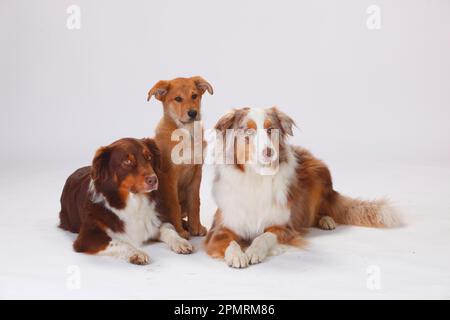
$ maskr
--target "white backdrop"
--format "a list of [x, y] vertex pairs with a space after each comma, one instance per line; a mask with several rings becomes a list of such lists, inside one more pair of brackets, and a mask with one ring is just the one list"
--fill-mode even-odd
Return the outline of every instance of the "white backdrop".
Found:
[[[330, 162], [336, 157], [358, 163], [361, 157], [411, 163], [450, 163], [450, 34], [450, 1], [264, 1], [210, 1], [204, 0], [182, 1], [48, 1], [0, 0], [0, 63], [1, 149], [8, 155], [0, 161], [33, 163], [45, 161], [60, 162], [76, 159], [86, 163], [98, 146], [124, 136], [152, 136], [155, 125], [162, 114], [161, 106], [155, 101], [146, 103], [146, 92], [156, 81], [181, 76], [202, 75], [214, 85], [215, 95], [204, 99], [204, 119], [207, 127], [211, 127], [222, 113], [229, 108], [247, 105], [258, 107], [277, 105], [295, 118], [301, 130], [294, 139]], [[81, 10], [81, 30], [66, 29], [67, 6], [77, 3]], [[381, 8], [381, 30], [371, 30], [366, 27], [367, 9], [373, 3]]]
[[[329, 164], [339, 184], [338, 190], [368, 197], [389, 194], [404, 205], [408, 214], [430, 224], [429, 230], [436, 230], [433, 224], [448, 227], [449, 196], [448, 171], [438, 171], [450, 165], [450, 0], [391, 0], [301, 1], [234, 0], [224, 1], [199, 0], [181, 1], [0, 0], [0, 137], [1, 219], [1, 250], [13, 256], [23, 249], [31, 233], [39, 248], [36, 252], [52, 252], [48, 258], [58, 266], [58, 258], [64, 251], [66, 260], [86, 259], [69, 251], [71, 240], [56, 229], [59, 193], [66, 177], [72, 170], [89, 163], [96, 148], [125, 136], [152, 136], [154, 128], [162, 114], [162, 107], [156, 100], [146, 101], [147, 91], [156, 81], [181, 76], [201, 75], [213, 84], [215, 93], [202, 99], [205, 127], [210, 128], [228, 108], [244, 106], [264, 107], [276, 105], [295, 119], [299, 127], [292, 141], [310, 149]], [[387, 297], [430, 293], [437, 297], [450, 297], [449, 259], [447, 255], [430, 267], [424, 261], [431, 257], [423, 257], [423, 270], [409, 270], [424, 277], [411, 287], [429, 288], [421, 291], [410, 290], [408, 277], [402, 280], [403, 290], [391, 292]], [[16, 264], [25, 259], [22, 255], [16, 259], [8, 257], [8, 264], [0, 263], [0, 296], [15, 296], [42, 294], [38, 286], [41, 272], [27, 276], [27, 283], [37, 281], [36, 287], [20, 290], [16, 287], [23, 277]], [[402, 230], [404, 238], [382, 233], [387, 246], [397, 241], [406, 245], [391, 255], [397, 257], [417, 249], [409, 247], [419, 235], [433, 239], [431, 244], [418, 244], [429, 256], [449, 240], [445, 230], [441, 233], [445, 238], [436, 238], [438, 233], [429, 234], [406, 228]], [[322, 275], [306, 275], [304, 284], [319, 289], [312, 296], [334, 297], [330, 286], [318, 284]], [[69, 30], [66, 26], [68, 7], [74, 4], [81, 9], [81, 29]], [[205, 182], [202, 187], [203, 204], [202, 219], [208, 224], [215, 204], [208, 198], [210, 186]], [[381, 11], [381, 29], [367, 28], [367, 8], [375, 4]], [[58, 286], [44, 277], [48, 298], [56, 295]], [[250, 282], [249, 290], [233, 297], [250, 297], [252, 290], [268, 298]], [[371, 240], [373, 253], [380, 253], [378, 235]], [[350, 297], [359, 286], [351, 286], [347, 294], [338, 293], [338, 297]], [[279, 291], [277, 297], [298, 297], [303, 295]], [[167, 253], [157, 246], [157, 259], [164, 260]], [[400, 168], [389, 173], [374, 170], [379, 167]], [[406, 271], [396, 269], [389, 274], [392, 279]], [[432, 284], [427, 282], [426, 273], [438, 277]], [[352, 233], [345, 233], [341, 236], [351, 243]], [[49, 243], [60, 243], [60, 247], [49, 250]], [[311, 267], [324, 257], [309, 260]], [[58, 269], [59, 278], [64, 276], [64, 269]], [[46, 261], [36, 253], [35, 261]], [[108, 262], [101, 265], [106, 268], [114, 264]], [[233, 296], [234, 289], [223, 293]], [[148, 292], [142, 289], [142, 296], [148, 297]], [[432, 219], [424, 217], [440, 213]], [[210, 261], [201, 254], [201, 261]], [[355, 273], [349, 268], [349, 278]], [[162, 297], [172, 297], [168, 291]]]

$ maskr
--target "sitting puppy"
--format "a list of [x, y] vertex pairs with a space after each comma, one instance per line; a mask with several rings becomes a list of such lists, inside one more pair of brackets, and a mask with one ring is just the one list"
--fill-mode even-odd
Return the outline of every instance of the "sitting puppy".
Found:
[[171, 224], [161, 222], [158, 210], [161, 205], [157, 192], [158, 186], [158, 179], [155, 171], [159, 165], [160, 157], [158, 148], [152, 139], [140, 139], [124, 138], [98, 150], [95, 155], [92, 166], [84, 167], [77, 170], [67, 179], [61, 197], [60, 228], [79, 234], [73, 246], [75, 251], [83, 253], [115, 256], [126, 260], [134, 264], [144, 265], [149, 263], [149, 256], [137, 248], [149, 240], [158, 239], [168, 244], [174, 252], [187, 254], [192, 252], [192, 247], [189, 242], [178, 235]]
[[[221, 118], [216, 125], [216, 129], [229, 135], [234, 136], [234, 141], [230, 147], [222, 144], [226, 153], [232, 150], [235, 162], [231, 164], [216, 164], [215, 169], [215, 178], [213, 184], [213, 195], [218, 206], [212, 227], [205, 240], [207, 253], [214, 257], [225, 258], [226, 263], [231, 267], [240, 268], [260, 262], [267, 257], [278, 244], [300, 245], [302, 243], [301, 232], [307, 227], [316, 226], [322, 229], [330, 230], [335, 228], [336, 223], [375, 227], [387, 227], [396, 225], [398, 221], [385, 201], [366, 201], [354, 199], [341, 195], [333, 189], [331, 176], [327, 166], [306, 150], [287, 144], [287, 136], [292, 135], [293, 120], [285, 114], [273, 107], [265, 110], [246, 108], [233, 110]], [[243, 140], [241, 144], [237, 143], [238, 139]]]
[[[147, 101], [154, 97], [163, 103], [164, 114], [155, 131], [155, 140], [161, 151], [163, 162], [160, 172], [162, 179], [160, 186], [166, 207], [165, 215], [182, 237], [187, 238], [191, 236], [205, 236], [207, 231], [200, 221], [200, 199], [199, 192], [202, 176], [203, 148], [205, 144], [203, 140], [203, 129], [200, 124], [201, 118], [201, 104], [203, 93], [208, 92], [213, 95], [213, 88], [208, 82], [199, 76], [187, 78], [178, 78], [170, 80], [162, 80], [156, 83], [149, 91]], [[177, 164], [172, 157], [172, 152], [179, 141], [174, 141], [172, 135], [176, 131], [186, 131], [190, 136], [191, 144], [187, 160]]]

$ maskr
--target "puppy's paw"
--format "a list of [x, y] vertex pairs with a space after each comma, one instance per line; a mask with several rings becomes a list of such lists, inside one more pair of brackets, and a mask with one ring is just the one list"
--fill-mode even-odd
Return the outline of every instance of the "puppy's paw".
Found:
[[150, 260], [149, 256], [145, 253], [141, 251], [137, 251], [136, 253], [132, 254], [129, 258], [129, 262], [133, 264], [140, 265], [145, 265], [149, 264]]
[[248, 267], [249, 263], [249, 261], [247, 255], [243, 252], [242, 251], [238, 243], [234, 241], [232, 241], [229, 245], [225, 252], [225, 254], [224, 259], [228, 266], [235, 268], [244, 268]]
[[177, 233], [181, 236], [179, 237], [181, 237], [187, 240], [190, 238], [190, 233], [186, 230], [182, 230]]
[[204, 226], [200, 225], [200, 229], [198, 235], [199, 236], [206, 236], [206, 235], [208, 231]]
[[267, 248], [256, 245], [251, 245], [246, 251], [245, 253], [247, 256], [250, 264], [256, 264], [261, 262], [267, 257], [268, 253]]
[[191, 243], [188, 240], [182, 238], [174, 240], [170, 247], [174, 252], [181, 254], [189, 254], [193, 252], [193, 247]]
[[322, 216], [318, 223], [318, 227], [321, 229], [326, 230], [332, 230], [336, 228], [336, 225], [333, 219], [329, 216]]
[[189, 232], [191, 236], [205, 236], [207, 234], [207, 230], [204, 226], [200, 225], [199, 227], [194, 227], [196, 228], [189, 227]]

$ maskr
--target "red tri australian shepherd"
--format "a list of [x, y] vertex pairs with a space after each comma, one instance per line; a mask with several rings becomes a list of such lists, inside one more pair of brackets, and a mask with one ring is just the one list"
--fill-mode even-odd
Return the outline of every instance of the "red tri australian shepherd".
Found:
[[231, 132], [233, 142], [231, 148], [223, 143], [225, 155], [232, 151], [234, 159], [233, 164], [216, 164], [213, 186], [213, 195], [218, 206], [212, 227], [207, 236], [205, 242], [207, 253], [214, 257], [223, 258], [230, 267], [241, 268], [261, 262], [280, 244], [301, 245], [303, 230], [308, 227], [316, 227], [327, 230], [335, 229], [335, 223], [374, 227], [388, 227], [397, 225], [399, 221], [386, 201], [367, 201], [350, 198], [340, 194], [334, 190], [330, 173], [326, 165], [305, 149], [287, 144], [287, 137], [293, 134], [294, 120], [274, 107], [266, 109], [255, 109], [251, 108], [235, 109], [224, 115], [215, 126], [221, 132]]
[[73, 245], [75, 251], [85, 253], [114, 256], [138, 265], [149, 264], [149, 255], [138, 248], [150, 240], [159, 240], [168, 244], [174, 252], [186, 254], [192, 252], [192, 246], [188, 241], [180, 237], [171, 224], [164, 221], [160, 214], [162, 206], [158, 192], [158, 170], [160, 158], [159, 151], [153, 139], [139, 139], [124, 138], [98, 150], [95, 155], [92, 165], [78, 169], [67, 180], [61, 196], [60, 228], [79, 234]]

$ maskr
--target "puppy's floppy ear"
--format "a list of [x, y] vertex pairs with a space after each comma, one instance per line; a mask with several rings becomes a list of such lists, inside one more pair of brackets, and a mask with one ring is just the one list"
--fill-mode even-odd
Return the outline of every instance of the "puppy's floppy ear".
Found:
[[103, 181], [107, 180], [109, 176], [108, 165], [111, 153], [111, 148], [107, 147], [102, 147], [97, 150], [93, 160], [91, 172], [91, 178], [92, 178], [94, 182], [99, 181]]
[[170, 86], [170, 82], [165, 80], [160, 80], [152, 87], [148, 93], [147, 101], [149, 101], [153, 95], [154, 96], [155, 96], [157, 100], [163, 101], [165, 96], [166, 95], [168, 91]]
[[191, 77], [191, 78], [194, 82], [195, 83], [197, 88], [202, 92], [200, 93], [204, 94], [205, 91], [209, 91], [207, 92], [212, 95], [213, 93], [213, 88], [210, 83], [209, 84], [206, 80], [199, 76], [194, 76], [196, 77]]
[[141, 140], [148, 148], [151, 154], [152, 164], [152, 165], [154, 169], [158, 169], [160, 168], [161, 160], [161, 156], [160, 151], [154, 139], [149, 138], [145, 138]]
[[291, 136], [293, 136], [293, 126], [297, 126], [296, 125], [293, 119], [283, 112], [278, 109], [278, 108], [274, 106], [269, 109], [269, 110], [276, 118], [279, 121], [281, 128], [283, 134], [287, 134]]
[[222, 131], [232, 128], [236, 118], [236, 109], [233, 109], [229, 111], [219, 119], [214, 128], [217, 130]]

